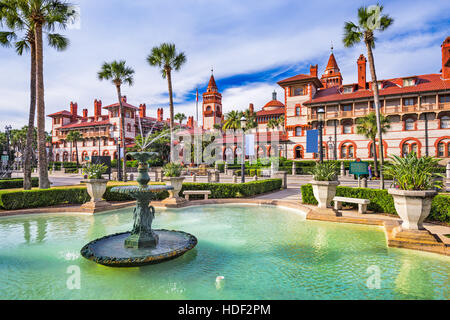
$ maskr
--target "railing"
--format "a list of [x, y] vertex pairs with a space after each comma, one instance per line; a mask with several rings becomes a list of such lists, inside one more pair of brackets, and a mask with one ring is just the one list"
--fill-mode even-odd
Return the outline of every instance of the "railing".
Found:
[[418, 106], [416, 105], [411, 105], [407, 106], [403, 106], [403, 108], [402, 112], [414, 112], [418, 111]]
[[447, 103], [439, 103], [438, 106], [438, 110], [450, 110], [450, 102], [445, 102]]

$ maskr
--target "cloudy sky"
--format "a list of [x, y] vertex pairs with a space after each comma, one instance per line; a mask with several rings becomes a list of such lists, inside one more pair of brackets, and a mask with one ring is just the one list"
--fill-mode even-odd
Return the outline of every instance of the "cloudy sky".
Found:
[[[113, 84], [97, 80], [97, 72], [104, 61], [123, 59], [136, 70], [134, 86], [122, 88], [130, 104], [147, 103], [147, 115], [156, 116], [156, 108], [168, 106], [167, 84], [157, 69], [148, 65], [146, 59], [152, 47], [164, 42], [172, 42], [187, 55], [187, 62], [180, 72], [174, 73], [175, 111], [195, 116], [195, 90], [204, 91], [213, 68], [217, 84], [223, 95], [224, 110], [243, 109], [253, 102], [258, 109], [271, 99], [271, 92], [275, 89], [281, 102], [284, 98], [281, 88], [275, 82], [300, 73], [308, 73], [310, 64], [319, 64], [319, 75], [323, 72], [329, 56], [331, 43], [345, 83], [356, 82], [356, 58], [366, 51], [362, 45], [349, 49], [343, 47], [342, 41], [343, 23], [349, 20], [355, 21], [358, 6], [374, 4], [370, 1], [231, 0], [128, 0], [73, 0], [80, 8], [80, 22], [64, 32], [71, 41], [70, 47], [64, 52], [57, 52], [50, 48], [45, 48], [45, 97], [47, 114], [69, 108], [70, 101], [78, 102], [79, 110], [87, 107], [92, 115], [94, 99], [101, 99], [104, 105], [114, 103], [116, 98]], [[450, 33], [450, 2], [446, 0], [420, 1], [406, 0], [382, 1], [386, 11], [395, 19], [394, 25], [388, 30], [378, 35], [375, 59], [378, 78], [386, 78], [439, 72], [441, 67], [441, 43]], [[11, 48], [0, 48], [0, 131], [7, 123], [19, 128], [27, 123], [29, 103], [29, 56], [18, 57]], [[52, 126], [48, 120], [47, 131]]]

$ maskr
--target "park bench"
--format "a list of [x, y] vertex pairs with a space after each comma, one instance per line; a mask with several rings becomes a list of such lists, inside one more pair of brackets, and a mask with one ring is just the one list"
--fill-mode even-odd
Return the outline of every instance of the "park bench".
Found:
[[363, 214], [367, 212], [367, 206], [370, 202], [370, 200], [366, 199], [353, 198], [343, 197], [333, 197], [334, 205], [335, 210], [341, 210], [342, 208], [342, 204], [343, 202], [348, 203], [353, 203], [358, 204], [358, 212], [359, 214]]
[[205, 200], [208, 200], [208, 197], [211, 193], [211, 191], [207, 190], [187, 190], [182, 193], [185, 195], [185, 199], [189, 201], [189, 196], [192, 195], [203, 195], [205, 196]]

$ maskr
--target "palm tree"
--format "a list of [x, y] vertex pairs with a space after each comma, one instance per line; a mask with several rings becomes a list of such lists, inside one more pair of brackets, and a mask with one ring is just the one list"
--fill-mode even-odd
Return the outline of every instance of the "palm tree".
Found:
[[123, 169], [124, 181], [127, 181], [126, 168], [126, 153], [125, 130], [125, 117], [123, 105], [122, 101], [121, 88], [122, 84], [127, 84], [130, 86], [132, 86], [134, 82], [133, 76], [135, 72], [132, 68], [126, 66], [126, 61], [123, 60], [119, 61], [114, 61], [110, 63], [105, 62], [102, 66], [101, 71], [98, 72], [98, 76], [99, 80], [111, 80], [116, 87], [120, 110], [120, 119], [121, 117], [120, 126], [120, 133], [124, 155], [123, 160]]
[[248, 109], [243, 112], [243, 116], [245, 117], [246, 121], [246, 130], [252, 129], [257, 127], [257, 123], [255, 118], [255, 114], [249, 111], [251, 110]]
[[285, 120], [285, 119], [284, 115], [283, 115], [279, 117], [278, 120], [278, 126], [281, 126], [283, 129], [284, 132]]
[[[17, 9], [25, 19], [30, 30], [33, 30], [36, 54], [35, 64], [36, 78], [36, 99], [38, 138], [38, 151], [39, 173], [39, 186], [42, 190], [50, 188], [50, 183], [48, 177], [48, 172], [45, 131], [45, 111], [44, 88], [43, 63], [43, 32], [49, 31], [53, 31], [57, 26], [63, 29], [75, 18], [75, 12], [70, 4], [59, 0], [7, 0], [14, 4]], [[51, 41], [66, 42], [67, 47], [67, 39], [58, 35], [51, 37]]]
[[[377, 123], [377, 118], [375, 113], [371, 113], [366, 116], [358, 119], [357, 122], [358, 123], [357, 128], [357, 133], [364, 136], [372, 141], [372, 149], [374, 161], [374, 171], [376, 176], [378, 176], [377, 150], [376, 146], [377, 134], [378, 130]], [[383, 134], [386, 133], [389, 128], [390, 130], [390, 122], [388, 118], [383, 115], [380, 115], [381, 128]]]
[[[27, 1], [13, 0], [2, 0], [0, 3], [0, 26], [2, 21], [10, 31], [0, 32], [0, 44], [6, 47], [10, 47], [14, 45], [17, 54], [22, 55], [24, 51], [30, 51], [30, 56], [31, 60], [30, 67], [30, 105], [27, 136], [27, 143], [24, 152], [24, 190], [31, 190], [31, 168], [32, 156], [34, 152], [33, 146], [34, 128], [34, 122], [36, 111], [36, 52], [35, 31], [33, 21], [31, 15], [31, 6]], [[59, 51], [65, 50], [68, 46], [69, 42], [67, 38], [59, 34], [46, 32], [54, 29], [55, 24], [59, 23], [58, 18], [47, 24], [44, 30], [47, 34], [48, 45]]]
[[233, 130], [240, 129], [241, 127], [241, 122], [240, 122], [243, 115], [243, 113], [242, 112], [233, 110], [226, 114], [225, 121], [223, 125], [223, 129], [224, 131], [229, 130]]
[[375, 46], [375, 42], [374, 31], [378, 30], [383, 31], [393, 24], [393, 20], [388, 14], [382, 14], [383, 6], [378, 5], [374, 7], [367, 7], [363, 6], [358, 9], [358, 25], [352, 22], [346, 22], [344, 26], [344, 36], [343, 40], [345, 47], [351, 47], [363, 41], [366, 45], [372, 81], [372, 87], [374, 95], [377, 123], [377, 128], [380, 152], [380, 156], [381, 168], [380, 172], [381, 188], [384, 189], [384, 181], [383, 172], [384, 158], [381, 121], [380, 112], [380, 104], [378, 83], [376, 73], [373, 54], [372, 50]]
[[[162, 75], [162, 77], [168, 81], [168, 87], [170, 107], [170, 121], [171, 143], [171, 151], [172, 149], [173, 136], [174, 124], [174, 111], [173, 100], [172, 77], [172, 70], [178, 71], [181, 69], [182, 65], [186, 63], [186, 57], [183, 52], [179, 53], [176, 50], [175, 44], [169, 43], [163, 43], [159, 46], [153, 47], [150, 54], [147, 58], [147, 62], [152, 66], [156, 66], [160, 68]], [[171, 152], [171, 159], [175, 158], [174, 157], [173, 152]]]
[[267, 124], [267, 127], [270, 129], [276, 129], [274, 128], [278, 127], [279, 123], [278, 125], [278, 120], [276, 119], [270, 119]]
[[174, 118], [174, 119], [178, 121], [180, 125], [180, 127], [182, 126], [182, 122], [186, 119], [187, 119], [186, 115], [183, 113], [177, 113]]
[[72, 155], [72, 147], [75, 146], [76, 154], [77, 169], [79, 166], [78, 147], [78, 141], [81, 141], [83, 138], [82, 134], [78, 131], [70, 131], [67, 136], [67, 141], [71, 142], [71, 148], [70, 153], [71, 151], [71, 158], [73, 162]]

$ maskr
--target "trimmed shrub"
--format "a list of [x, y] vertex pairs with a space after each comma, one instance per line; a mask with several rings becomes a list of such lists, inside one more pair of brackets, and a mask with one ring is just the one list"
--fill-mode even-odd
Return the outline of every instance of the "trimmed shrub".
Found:
[[[368, 210], [381, 213], [397, 214], [392, 196], [388, 194], [387, 190], [356, 188], [338, 186], [336, 192], [336, 196], [355, 198], [361, 198], [368, 199], [372, 202], [368, 205]], [[446, 195], [438, 195], [433, 200], [430, 214], [427, 220], [445, 222], [450, 223], [450, 196]], [[311, 184], [306, 184], [301, 187], [302, 201], [305, 204], [317, 205], [317, 202], [313, 194], [313, 190]], [[347, 205], [357, 209], [357, 204], [351, 204], [349, 203], [344, 205]]]
[[[20, 179], [10, 179], [0, 180], [0, 189], [6, 189], [23, 188], [23, 179], [19, 178]], [[39, 185], [39, 179], [34, 177], [33, 179], [32, 177], [32, 187], [38, 187]]]

